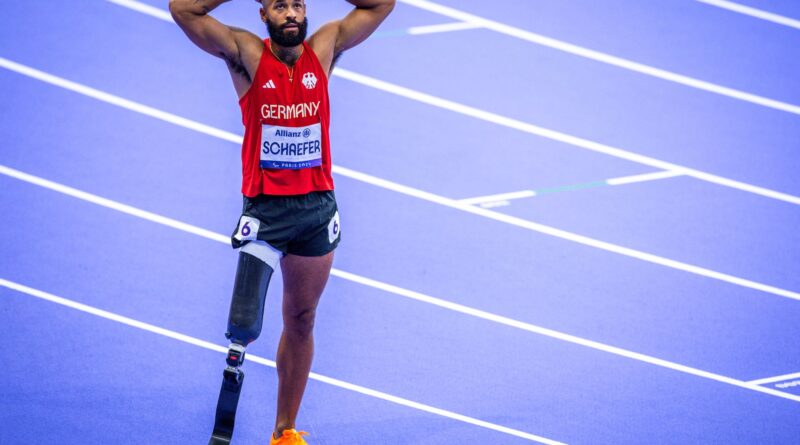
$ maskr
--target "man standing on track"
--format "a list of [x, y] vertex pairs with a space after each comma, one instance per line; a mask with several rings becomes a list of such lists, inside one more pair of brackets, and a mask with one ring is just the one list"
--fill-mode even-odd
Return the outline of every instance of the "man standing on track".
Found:
[[329, 122], [328, 77], [338, 56], [366, 39], [390, 13], [394, 6], [395, 0], [346, 0], [356, 7], [343, 19], [325, 24], [307, 40], [306, 4], [304, 0], [259, 0], [261, 20], [267, 25], [269, 39], [264, 40], [245, 30], [224, 25], [208, 14], [226, 0], [170, 0], [169, 7], [176, 22], [189, 38], [203, 50], [225, 60], [239, 99], [245, 131], [242, 153], [244, 209], [231, 241], [235, 248], [240, 248], [227, 335], [231, 341], [212, 443], [229, 443], [243, 375], [239, 369], [243, 361], [245, 347], [260, 335], [266, 290], [272, 273], [280, 262], [284, 283], [282, 310], [284, 325], [276, 359], [279, 381], [276, 422], [270, 444], [306, 444], [295, 428], [295, 422], [310, 370], [313, 354], [313, 330], [316, 307], [331, 271], [333, 252], [340, 239], [339, 218], [333, 188], [328, 130]]

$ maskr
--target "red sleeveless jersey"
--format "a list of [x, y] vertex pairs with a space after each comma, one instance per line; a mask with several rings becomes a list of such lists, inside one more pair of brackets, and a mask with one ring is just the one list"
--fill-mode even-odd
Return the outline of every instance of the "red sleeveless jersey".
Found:
[[280, 195], [297, 195], [317, 191], [333, 190], [329, 135], [330, 116], [327, 77], [318, 59], [308, 44], [303, 42], [303, 52], [291, 70], [273, 55], [268, 39], [250, 88], [239, 101], [245, 131], [241, 154], [243, 178], [242, 193], [251, 198], [259, 194]]

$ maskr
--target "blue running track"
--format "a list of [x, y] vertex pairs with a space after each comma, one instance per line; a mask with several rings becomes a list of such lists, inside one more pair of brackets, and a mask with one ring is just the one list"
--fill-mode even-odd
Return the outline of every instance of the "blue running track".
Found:
[[[371, 39], [342, 57], [331, 79], [333, 160], [344, 236], [318, 314], [314, 371], [297, 421], [313, 445], [632, 444], [800, 444], [800, 104], [800, 29], [693, 0], [510, 0], [506, 2], [399, 0], [395, 11]], [[238, 139], [243, 132], [235, 94], [223, 63], [196, 49], [166, 15], [166, 0], [7, 1], [0, 16], [0, 141], [0, 333], [4, 382], [0, 391], [0, 444], [205, 444], [210, 433], [223, 363], [224, 333], [236, 256], [227, 242], [241, 207]], [[280, 332], [279, 273], [270, 289], [262, 337], [250, 347], [234, 443], [267, 444], [274, 417], [277, 377], [272, 362]], [[220, 20], [264, 34], [253, 0], [236, 0], [215, 11]], [[344, 1], [307, 0], [312, 28], [343, 15], [350, 6]], [[798, 2], [741, 0], [742, 4], [800, 21]], [[429, 25], [468, 23], [467, 29], [433, 32]]]

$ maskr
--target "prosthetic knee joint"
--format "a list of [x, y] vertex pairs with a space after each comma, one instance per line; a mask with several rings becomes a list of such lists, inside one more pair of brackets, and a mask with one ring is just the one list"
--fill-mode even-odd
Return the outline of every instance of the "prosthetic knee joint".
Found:
[[231, 341], [226, 359], [227, 366], [223, 372], [223, 380], [218, 401], [214, 429], [209, 445], [229, 445], [232, 436], [237, 405], [245, 373], [240, 369], [244, 361], [246, 346], [258, 338], [261, 332], [267, 288], [273, 272], [279, 263], [282, 253], [262, 241], [251, 241], [240, 249], [233, 294], [230, 309], [226, 337]]

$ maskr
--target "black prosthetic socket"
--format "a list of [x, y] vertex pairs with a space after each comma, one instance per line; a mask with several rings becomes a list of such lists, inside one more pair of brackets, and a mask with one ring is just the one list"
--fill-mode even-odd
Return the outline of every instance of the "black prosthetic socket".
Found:
[[254, 256], [247, 253], [240, 252], [233, 294], [229, 313], [228, 330], [225, 335], [231, 342], [246, 346], [257, 338], [261, 333], [266, 293], [274, 269]]
[[273, 268], [249, 253], [240, 252], [226, 336], [231, 342], [226, 359], [227, 366], [223, 373], [223, 380], [217, 406], [214, 429], [208, 445], [229, 445], [232, 437], [237, 406], [245, 374], [240, 368], [243, 363], [245, 355], [245, 346], [257, 339], [261, 332], [266, 294]]

